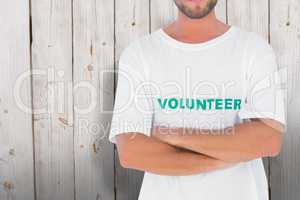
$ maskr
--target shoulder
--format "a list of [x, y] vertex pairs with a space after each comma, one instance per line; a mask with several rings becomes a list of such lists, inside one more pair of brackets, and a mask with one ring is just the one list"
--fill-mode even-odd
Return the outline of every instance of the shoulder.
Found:
[[264, 37], [258, 33], [251, 31], [244, 30], [239, 28], [238, 33], [239, 33], [237, 37], [241, 41], [237, 43], [245, 48], [243, 48], [243, 54], [245, 62], [245, 72], [250, 74], [254, 73], [259, 74], [264, 74], [277, 69], [277, 63], [276, 54], [272, 47], [268, 42], [267, 38]]
[[268, 39], [257, 33], [256, 32], [244, 30], [240, 28], [238, 28], [239, 30], [240, 36], [245, 42], [247, 46], [247, 49], [249, 53], [254, 53], [255, 55], [268, 54], [273, 54], [274, 52], [272, 46], [269, 44]]
[[244, 58], [248, 61], [244, 63], [247, 63], [246, 68], [248, 68], [248, 70], [253, 70], [255, 66], [258, 67], [262, 68], [264, 67], [271, 66], [271, 64], [265, 64], [268, 63], [272, 63], [272, 67], [274, 67], [277, 60], [275, 51], [269, 43], [267, 38], [258, 33], [251, 31], [244, 30], [240, 28], [236, 28], [238, 29], [237, 40], [239, 40], [237, 44], [243, 47], [243, 52]]
[[131, 41], [127, 47], [125, 47], [120, 56], [118, 64], [120, 71], [120, 69], [127, 72], [127, 73], [131, 73], [136, 75], [148, 77], [149, 75], [149, 69], [145, 61], [147, 57], [152, 50], [153, 53], [153, 44], [155, 40], [155, 38], [153, 34], [147, 34], [142, 36]]

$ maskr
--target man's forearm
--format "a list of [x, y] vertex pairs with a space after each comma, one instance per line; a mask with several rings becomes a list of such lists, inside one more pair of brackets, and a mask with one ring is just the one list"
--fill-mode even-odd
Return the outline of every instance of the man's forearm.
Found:
[[228, 162], [239, 162], [246, 161], [262, 157], [273, 156], [277, 155], [280, 149], [281, 143], [281, 132], [260, 121], [254, 121], [237, 125], [232, 128], [225, 130], [216, 130], [212, 131], [204, 130], [190, 130], [179, 128], [172, 129], [172, 134], [170, 134], [163, 129], [159, 128], [154, 128], [154, 137], [169, 144], [207, 155]]
[[126, 168], [130, 168], [162, 175], [168, 175], [172, 176], [181, 175], [189, 175], [212, 171], [220, 169], [227, 168], [233, 165], [232, 163], [228, 163], [200, 154], [178, 149], [155, 139], [139, 134], [122, 134], [117, 137], [117, 144], [121, 165]]

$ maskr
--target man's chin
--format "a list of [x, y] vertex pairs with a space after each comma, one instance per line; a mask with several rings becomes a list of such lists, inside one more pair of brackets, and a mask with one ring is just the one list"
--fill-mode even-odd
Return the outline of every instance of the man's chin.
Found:
[[185, 16], [191, 19], [195, 19], [195, 20], [204, 18], [205, 17], [210, 13], [183, 13]]

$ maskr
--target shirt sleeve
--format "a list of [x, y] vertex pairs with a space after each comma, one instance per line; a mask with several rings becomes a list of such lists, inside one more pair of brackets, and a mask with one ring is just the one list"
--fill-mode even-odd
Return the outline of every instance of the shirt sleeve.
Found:
[[256, 45], [255, 55], [249, 65], [246, 75], [246, 89], [245, 96], [242, 103], [241, 108], [239, 112], [239, 116], [241, 119], [262, 118], [272, 119], [277, 121], [281, 123], [282, 125], [286, 126], [285, 109], [285, 94], [286, 90], [285, 87], [284, 70], [279, 70], [276, 60], [275, 54], [271, 46], [266, 42], [262, 39], [258, 41], [258, 44], [254, 42]]
[[151, 132], [153, 112], [153, 108], [151, 96], [150, 92], [148, 89], [146, 80], [147, 80], [146, 70], [143, 67], [133, 47], [127, 47], [120, 57], [119, 65], [117, 86], [116, 90], [114, 107], [110, 131], [109, 139], [112, 143], [116, 143], [116, 136], [120, 134], [133, 133], [131, 132], [143, 134], [150, 137]]

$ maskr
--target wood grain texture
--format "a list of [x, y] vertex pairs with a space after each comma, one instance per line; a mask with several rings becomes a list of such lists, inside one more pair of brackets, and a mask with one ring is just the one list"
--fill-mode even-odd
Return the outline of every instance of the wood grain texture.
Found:
[[227, 4], [228, 9], [227, 11], [228, 23], [231, 24], [236, 25], [246, 30], [255, 32], [261, 35], [267, 40], [269, 35], [268, 27], [268, 0], [245, 0], [242, 2], [238, 0], [228, 0], [228, 6]]
[[229, 0], [219, 0], [216, 6], [215, 10], [217, 18], [222, 21], [222, 22], [227, 23], [227, 1]]
[[32, 35], [33, 39], [32, 48], [32, 66], [33, 70], [40, 70], [43, 74], [33, 76], [33, 105], [35, 110], [34, 119], [35, 151], [36, 167], [36, 192], [38, 200], [50, 200], [54, 199], [61, 200], [74, 200], [74, 174], [73, 123], [72, 76], [73, 71], [72, 64], [72, 0], [32, 0]]
[[10, 0], [12, 1], [1, 2], [0, 11], [0, 22], [1, 26], [0, 37], [0, 125], [0, 200], [29, 200], [34, 199], [33, 143], [32, 130], [31, 98], [30, 63], [30, 50], [29, 21], [29, 1], [22, 1]]
[[150, 23], [149, 19], [150, 13], [150, 4], [149, 0], [115, 0], [115, 24], [116, 46], [116, 63], [121, 53], [127, 45], [139, 37], [144, 35], [149, 32]]
[[271, 200], [281, 200], [285, 199], [290, 200], [297, 200], [300, 196], [300, 173], [299, 169], [300, 163], [300, 158], [299, 154], [300, 150], [300, 134], [299, 136], [300, 125], [299, 121], [300, 115], [300, 96], [299, 91], [300, 87], [299, 83], [300, 79], [300, 14], [300, 2], [296, 0], [277, 1], [273, 0], [270, 5], [270, 40], [272, 45], [276, 50], [280, 69], [287, 72], [287, 94], [287, 103], [288, 107], [287, 112], [287, 131], [284, 136], [284, 143], [281, 155], [277, 158], [271, 159], [270, 176]]
[[108, 142], [107, 137], [110, 128], [111, 112], [108, 112], [113, 109], [114, 83], [114, 2], [110, 1], [78, 0], [74, 0], [73, 13], [73, 19], [74, 27], [73, 31], [74, 37], [73, 41], [74, 51], [74, 89], [74, 105], [75, 109], [74, 118], [74, 131], [75, 139], [74, 143], [75, 159], [75, 178], [76, 200], [115, 200], [114, 187], [114, 146]]
[[[116, 61], [115, 59], [116, 67], [115, 65], [116, 72], [118, 69], [118, 63], [119, 57], [122, 52], [127, 45], [135, 40], [141, 36], [146, 34], [150, 32], [150, 4], [149, 0], [115, 0], [115, 17], [116, 15], [115, 24], [115, 34], [116, 38], [115, 45]], [[143, 173], [133, 170], [126, 170], [120, 166], [116, 151], [115, 166], [116, 164], [116, 186], [116, 200], [130, 200], [137, 199], [139, 194], [141, 184], [143, 177]], [[117, 77], [114, 79], [117, 80]]]
[[177, 8], [173, 1], [171, 0], [162, 1], [160, 0], [152, 0], [150, 1], [151, 15], [151, 32], [153, 32], [158, 29], [170, 23], [176, 18], [177, 14]]
[[[137, 200], [144, 173], [133, 170], [125, 170], [120, 166], [117, 153], [113, 145], [108, 142], [107, 137], [109, 129], [117, 76], [119, 57], [126, 46], [141, 36], [154, 31], [171, 22], [178, 14], [172, 0], [118, 0], [108, 1], [86, 0], [29, 0], [21, 1], [11, 0], [1, 2], [0, 11], [0, 179], [0, 200]], [[236, 25], [244, 29], [258, 33], [271, 43], [276, 52], [280, 69], [287, 70], [288, 90], [287, 102], [288, 106], [288, 127], [284, 137], [283, 151], [279, 157], [265, 161], [265, 166], [268, 171], [270, 186], [270, 200], [298, 200], [300, 196], [300, 159], [299, 155], [300, 149], [299, 124], [300, 90], [300, 0], [287, 0], [283, 1], [273, 0], [219, 0], [216, 10], [217, 17], [225, 22]], [[20, 99], [15, 98], [14, 89], [20, 85]], [[31, 69], [33, 73], [32, 79], [23, 73]], [[32, 105], [35, 112], [33, 116], [30, 112]], [[27, 106], [21, 108], [20, 100]], [[92, 110], [84, 112], [90, 105]]]

